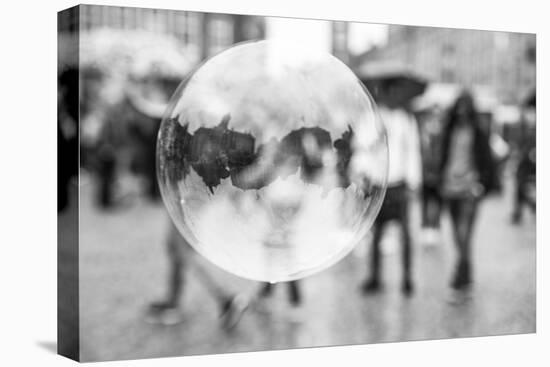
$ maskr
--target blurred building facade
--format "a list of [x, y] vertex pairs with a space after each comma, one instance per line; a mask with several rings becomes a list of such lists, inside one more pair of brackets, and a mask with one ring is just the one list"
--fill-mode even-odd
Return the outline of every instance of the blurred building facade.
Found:
[[391, 25], [388, 29], [388, 41], [385, 46], [373, 49], [355, 59], [354, 66], [358, 68], [366, 68], [370, 62], [399, 61], [434, 82], [455, 83], [467, 86], [481, 85], [491, 87], [503, 103], [519, 103], [534, 89], [536, 78], [535, 56], [536, 50], [536, 36], [532, 34], [426, 27]]
[[238, 42], [254, 39], [261, 39], [265, 37], [265, 23], [263, 17], [170, 10], [111, 6], [89, 5], [78, 5], [80, 6], [69, 9], [68, 16], [58, 18], [58, 30], [62, 33], [84, 32], [102, 28], [133, 30], [143, 30], [156, 33], [173, 35], [182, 42], [182, 46], [197, 46], [189, 48], [198, 50], [201, 59], [208, 57]]
[[350, 54], [348, 45], [349, 31], [349, 22], [337, 21], [332, 21], [331, 24], [331, 40], [332, 44], [331, 46], [332, 54], [343, 62], [347, 64], [350, 62]]

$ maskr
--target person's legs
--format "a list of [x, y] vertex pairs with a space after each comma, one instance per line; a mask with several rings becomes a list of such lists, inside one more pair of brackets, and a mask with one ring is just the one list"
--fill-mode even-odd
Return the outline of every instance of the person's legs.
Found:
[[249, 298], [243, 294], [235, 294], [220, 283], [212, 273], [206, 266], [202, 259], [197, 258], [192, 263], [191, 269], [195, 274], [197, 279], [216, 301], [220, 310], [220, 317], [222, 322], [222, 326], [227, 330], [231, 329], [236, 326], [242, 316], [247, 309], [249, 304]]
[[411, 272], [412, 264], [412, 250], [408, 216], [408, 200], [404, 192], [400, 208], [400, 215], [399, 222], [401, 227], [402, 257], [402, 291], [407, 294], [412, 294], [413, 288]]
[[432, 200], [429, 187], [425, 185], [424, 185], [422, 189], [421, 211], [422, 223], [422, 228], [431, 227], [430, 214], [430, 205]]
[[114, 157], [110, 154], [105, 153], [100, 159], [99, 178], [99, 188], [98, 203], [102, 209], [108, 209], [112, 207], [114, 203], [113, 201], [114, 189], [115, 171], [116, 161]]
[[265, 282], [261, 288], [259, 292], [259, 296], [262, 297], [266, 297], [271, 295], [273, 290], [273, 284], [268, 282]]
[[169, 264], [168, 293], [165, 299], [159, 302], [156, 302], [151, 305], [152, 309], [161, 309], [178, 308], [183, 286], [185, 269], [186, 264], [182, 246], [187, 244], [181, 244], [180, 236], [175, 227], [171, 226], [167, 240], [167, 252]]
[[380, 286], [381, 256], [381, 240], [384, 226], [384, 222], [380, 221], [375, 223], [372, 228], [373, 228], [373, 237], [371, 246], [370, 261], [370, 276], [363, 285], [363, 292], [370, 292], [378, 290]]
[[467, 256], [467, 260], [470, 261], [471, 259], [471, 241], [473, 233], [474, 225], [477, 215], [478, 199], [473, 198], [469, 198], [463, 203], [464, 209], [463, 208], [464, 222], [465, 222], [463, 230], [464, 231], [465, 251], [465, 255]]
[[[169, 262], [168, 294], [165, 300], [151, 304], [150, 310], [152, 314], [160, 316], [178, 308], [180, 304], [180, 300], [184, 282], [184, 278], [188, 269], [189, 263], [187, 257], [192, 255], [189, 245], [172, 224], [167, 241], [167, 250]], [[233, 328], [238, 322], [248, 306], [248, 302], [244, 297], [230, 293], [216, 281], [209, 271], [204, 266], [200, 261], [193, 261], [193, 268], [198, 279], [214, 297], [220, 308], [220, 315], [222, 318], [222, 326], [227, 329]], [[177, 321], [169, 321], [169, 323], [173, 323]]]
[[301, 294], [298, 281], [292, 281], [288, 282], [288, 289], [289, 293], [290, 301], [292, 305], [297, 306], [301, 303]]
[[423, 190], [423, 203], [422, 214], [423, 218], [422, 229], [422, 244], [431, 246], [436, 245], [440, 242], [440, 233], [439, 233], [441, 209], [441, 197], [437, 188], [430, 186], [425, 186]]
[[512, 215], [512, 223], [517, 224], [521, 223], [522, 217], [522, 212], [524, 201], [525, 203], [524, 190], [525, 188], [522, 181], [523, 181], [522, 177], [517, 176], [516, 179], [515, 186], [514, 205]]
[[536, 201], [535, 201], [530, 198], [529, 198], [525, 200], [525, 202], [528, 207], [531, 211], [532, 214], [536, 214]]
[[438, 188], [433, 188], [431, 196], [432, 196], [433, 212], [433, 219], [432, 217], [433, 223], [433, 227], [439, 230], [440, 226], [441, 215], [443, 203], [443, 200], [440, 193]]
[[215, 278], [211, 272], [205, 267], [204, 263], [198, 261], [194, 261], [192, 267], [193, 271], [197, 277], [200, 282], [208, 291], [222, 306], [233, 298], [233, 294], [228, 291], [226, 287], [222, 286]]
[[439, 222], [440, 200], [438, 192], [438, 189], [430, 186], [424, 186], [422, 193], [422, 227], [425, 228], [430, 228], [430, 229], [439, 227]]
[[457, 264], [455, 274], [451, 286], [456, 289], [461, 289], [467, 287], [471, 282], [471, 239], [473, 231], [473, 227], [477, 210], [477, 200], [472, 198], [465, 199], [452, 199], [449, 203], [449, 208], [453, 225], [455, 242], [458, 252]]
[[[152, 150], [150, 150], [148, 156], [148, 161], [145, 168], [145, 173], [147, 185], [147, 193], [150, 200], [157, 201], [160, 197], [160, 189], [158, 185], [156, 171], [156, 159], [155, 161], [156, 153], [156, 144], [153, 144], [147, 147]], [[153, 140], [156, 141], [156, 138]]]
[[460, 216], [461, 207], [459, 199], [448, 199], [448, 207], [452, 225], [453, 237], [458, 254], [457, 255], [457, 259], [454, 272], [455, 271], [453, 279], [451, 283], [451, 287], [456, 288], [458, 281], [460, 271], [462, 253], [460, 240], [461, 240], [459, 233], [460, 220], [461, 214]]

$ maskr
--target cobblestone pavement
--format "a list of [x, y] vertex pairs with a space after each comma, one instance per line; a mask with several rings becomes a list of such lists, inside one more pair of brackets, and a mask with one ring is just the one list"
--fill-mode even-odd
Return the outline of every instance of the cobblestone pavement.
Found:
[[[277, 286], [273, 295], [262, 307], [250, 307], [234, 331], [221, 331], [216, 302], [191, 271], [188, 275], [182, 302], [183, 322], [172, 326], [157, 325], [145, 322], [144, 311], [148, 303], [161, 297], [166, 289], [167, 262], [164, 241], [168, 227], [168, 220], [161, 203], [152, 204], [140, 199], [133, 201], [129, 206], [109, 212], [100, 212], [91, 205], [91, 186], [82, 186], [81, 197], [80, 241], [80, 314], [82, 359], [86, 361], [153, 357], [336, 345], [388, 342], [535, 332], [535, 219], [527, 215], [522, 226], [512, 226], [509, 221], [510, 195], [489, 199], [483, 204], [474, 237], [474, 269], [475, 285], [468, 297], [458, 297], [448, 288], [455, 254], [447, 217], [443, 221], [443, 239], [441, 244], [429, 247], [422, 246], [418, 229], [413, 233], [415, 253], [414, 272], [416, 291], [409, 299], [401, 295], [399, 287], [400, 272], [399, 251], [386, 251], [384, 258], [384, 290], [376, 295], [363, 296], [358, 289], [366, 274], [366, 245], [359, 246], [348, 256], [330, 269], [301, 281], [304, 300], [300, 307], [291, 307], [284, 284]], [[223, 286], [236, 292], [251, 294], [258, 289], [259, 284], [232, 276], [206, 263], [207, 267]], [[418, 214], [412, 216], [414, 228], [418, 228]], [[205, 261], [196, 256], [192, 261]]]

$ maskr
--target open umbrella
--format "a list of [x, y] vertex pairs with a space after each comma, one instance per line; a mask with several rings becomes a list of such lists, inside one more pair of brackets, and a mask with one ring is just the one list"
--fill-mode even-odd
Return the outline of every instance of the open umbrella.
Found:
[[85, 67], [93, 66], [108, 74], [119, 74], [125, 76], [130, 73], [135, 77], [145, 77], [152, 74], [182, 78], [199, 63], [199, 53], [197, 49], [191, 46], [186, 46], [182, 44], [172, 35], [154, 33], [145, 31], [129, 30], [98, 29], [90, 32], [82, 32], [80, 47], [80, 62]]
[[357, 73], [362, 82], [365, 84], [376, 100], [381, 100], [385, 98], [384, 91], [389, 87], [399, 95], [395, 96], [400, 103], [407, 104], [415, 97], [421, 94], [425, 91], [427, 84], [427, 78], [412, 69], [410, 66], [398, 61], [390, 61], [378, 60], [364, 63], [359, 67]]

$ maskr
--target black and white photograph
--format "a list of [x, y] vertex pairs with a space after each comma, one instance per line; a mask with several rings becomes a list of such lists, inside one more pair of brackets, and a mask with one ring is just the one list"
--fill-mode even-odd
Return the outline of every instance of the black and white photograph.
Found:
[[537, 35], [533, 33], [392, 24], [99, 5], [79, 5], [57, 13], [57, 247], [58, 354], [80, 361], [90, 362], [477, 337], [535, 333], [537, 329], [537, 196], [536, 153]]

